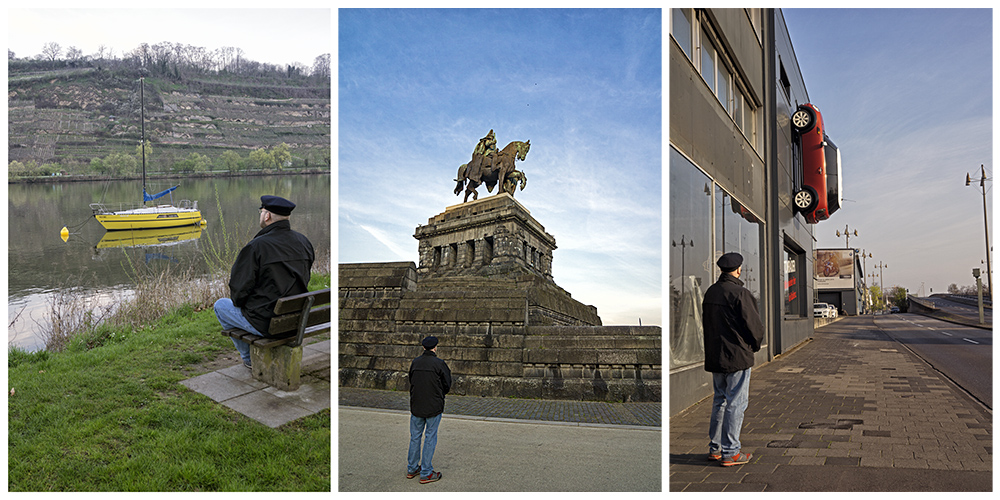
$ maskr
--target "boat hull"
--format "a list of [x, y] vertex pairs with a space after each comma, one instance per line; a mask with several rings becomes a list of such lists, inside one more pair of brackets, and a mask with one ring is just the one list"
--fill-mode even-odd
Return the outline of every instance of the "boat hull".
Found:
[[152, 208], [121, 211], [95, 214], [95, 218], [107, 230], [126, 230], [149, 229], [179, 227], [189, 225], [199, 224], [203, 220], [199, 209], [179, 209], [171, 206], [169, 209]]

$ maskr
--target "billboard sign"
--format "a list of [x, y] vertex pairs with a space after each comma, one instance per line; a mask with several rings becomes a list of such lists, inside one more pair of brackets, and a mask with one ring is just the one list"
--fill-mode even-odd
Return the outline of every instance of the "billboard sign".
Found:
[[851, 249], [839, 249], [835, 250], [814, 250], [814, 275], [816, 279], [816, 286], [818, 290], [831, 289], [851, 289], [855, 288], [854, 276], [855, 272], [854, 259], [855, 251]]

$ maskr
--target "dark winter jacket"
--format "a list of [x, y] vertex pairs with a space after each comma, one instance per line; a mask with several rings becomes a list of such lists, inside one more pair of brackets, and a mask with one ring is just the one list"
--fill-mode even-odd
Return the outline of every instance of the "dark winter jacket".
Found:
[[292, 230], [288, 220], [280, 220], [265, 227], [241, 250], [233, 266], [229, 283], [233, 304], [240, 308], [245, 318], [261, 333], [267, 335], [275, 304], [279, 298], [305, 293], [311, 276], [310, 271], [315, 257], [313, 247], [305, 236]]
[[449, 392], [452, 382], [451, 373], [446, 363], [435, 355], [433, 351], [425, 350], [423, 354], [412, 361], [408, 374], [408, 378], [410, 386], [410, 409], [412, 415], [422, 418], [429, 418], [442, 414], [444, 409], [445, 395]]
[[749, 290], [744, 287], [742, 281], [730, 274], [725, 273], [706, 291], [703, 303], [703, 325], [705, 356], [705, 370], [714, 373], [731, 373], [752, 367], [754, 363], [754, 353], [760, 350], [764, 335], [764, 328], [759, 315], [756, 301]]

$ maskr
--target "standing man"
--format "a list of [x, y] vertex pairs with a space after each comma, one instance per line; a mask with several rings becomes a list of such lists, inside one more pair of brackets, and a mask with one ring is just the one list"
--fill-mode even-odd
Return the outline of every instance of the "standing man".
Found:
[[716, 262], [722, 272], [717, 282], [707, 289], [703, 302], [703, 325], [705, 356], [705, 369], [713, 374], [714, 395], [710, 426], [709, 460], [722, 460], [722, 466], [730, 466], [748, 463], [753, 455], [742, 453], [739, 439], [745, 410], [748, 405], [748, 394], [751, 369], [754, 363], [754, 353], [760, 350], [764, 335], [764, 327], [760, 318], [756, 300], [740, 279], [743, 257], [738, 253], [727, 253]]
[[[441, 479], [441, 473], [433, 470], [432, 459], [436, 445], [438, 427], [443, 413], [445, 396], [449, 392], [452, 382], [451, 373], [446, 363], [436, 356], [437, 337], [429, 336], [422, 340], [423, 354], [412, 361], [408, 374], [410, 389], [410, 443], [408, 452], [407, 479], [420, 475], [420, 483], [425, 484]], [[421, 440], [423, 436], [423, 448], [421, 453]]]
[[[214, 304], [214, 311], [223, 329], [238, 328], [253, 334], [267, 337], [270, 320], [274, 315], [273, 310], [279, 298], [308, 292], [307, 287], [311, 277], [311, 269], [315, 256], [312, 244], [305, 236], [291, 229], [289, 217], [296, 204], [279, 196], [261, 195], [261, 206], [259, 210], [259, 222], [261, 229], [249, 243], [240, 251], [232, 268], [229, 284], [231, 298], [221, 298]], [[251, 368], [250, 345], [240, 340], [232, 339], [246, 367]]]

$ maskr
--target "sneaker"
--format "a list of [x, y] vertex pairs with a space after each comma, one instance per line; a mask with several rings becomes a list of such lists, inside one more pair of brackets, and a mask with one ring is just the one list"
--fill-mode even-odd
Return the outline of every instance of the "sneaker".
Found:
[[710, 451], [707, 457], [709, 461], [718, 461], [722, 459], [722, 457], [721, 452], [712, 452]]
[[251, 361], [247, 360], [244, 360], [243, 363], [246, 368], [251, 369], [252, 369], [251, 365]]
[[407, 480], [408, 479], [411, 479], [418, 476], [420, 471], [419, 468], [418, 470], [411, 472], [408, 471], [406, 475]]
[[735, 456], [729, 457], [723, 459], [721, 465], [725, 467], [745, 464], [749, 462], [752, 458], [752, 454], [737, 453]]
[[432, 472], [429, 476], [420, 478], [420, 484], [424, 484], [440, 480], [442, 476], [440, 472]]

